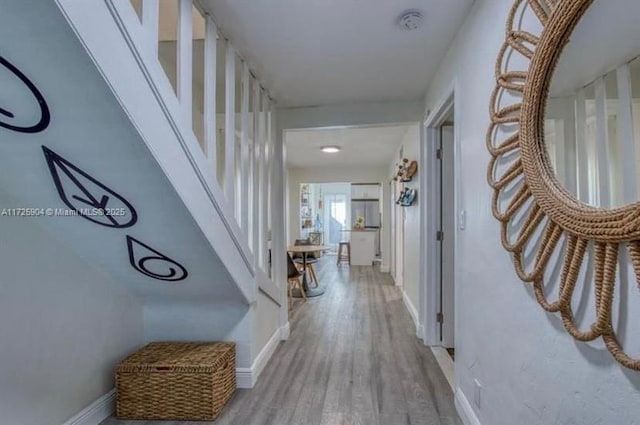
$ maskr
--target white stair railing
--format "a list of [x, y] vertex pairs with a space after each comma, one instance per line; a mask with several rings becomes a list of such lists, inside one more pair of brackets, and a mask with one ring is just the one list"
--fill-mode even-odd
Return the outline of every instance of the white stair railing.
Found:
[[[247, 264], [257, 281], [265, 281], [265, 276], [271, 276], [269, 248], [271, 223], [270, 207], [272, 171], [274, 166], [272, 131], [274, 127], [274, 105], [269, 93], [257, 79], [247, 63], [220, 31], [212, 17], [193, 0], [105, 0], [119, 27], [123, 27], [144, 61], [155, 58], [154, 69], [163, 69], [163, 73], [154, 73], [154, 78], [167, 80], [157, 82], [158, 90], [163, 99], [173, 98], [172, 102], [179, 102], [181, 115], [177, 120], [184, 134], [193, 141], [186, 144], [197, 172], [203, 175], [213, 201], [226, 224]], [[269, 282], [273, 286], [260, 289], [280, 304], [279, 286]]]

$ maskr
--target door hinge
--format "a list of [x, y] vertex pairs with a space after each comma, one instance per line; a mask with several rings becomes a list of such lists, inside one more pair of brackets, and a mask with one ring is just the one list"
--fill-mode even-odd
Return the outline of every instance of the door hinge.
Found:
[[443, 312], [442, 314], [441, 312], [437, 314], [437, 323], [443, 323], [444, 321], [444, 317]]
[[436, 158], [439, 160], [443, 159], [442, 158], [443, 153], [441, 148], [440, 148], [436, 150]]
[[436, 237], [437, 241], [443, 241], [444, 237], [444, 235], [443, 231], [438, 231]]

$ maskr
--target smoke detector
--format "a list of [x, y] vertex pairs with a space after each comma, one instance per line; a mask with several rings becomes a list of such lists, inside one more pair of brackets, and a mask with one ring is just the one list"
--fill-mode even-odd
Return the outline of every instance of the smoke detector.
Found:
[[399, 17], [398, 20], [398, 25], [404, 29], [410, 31], [418, 29], [421, 25], [423, 17], [422, 13], [418, 10], [412, 9], [404, 11]]

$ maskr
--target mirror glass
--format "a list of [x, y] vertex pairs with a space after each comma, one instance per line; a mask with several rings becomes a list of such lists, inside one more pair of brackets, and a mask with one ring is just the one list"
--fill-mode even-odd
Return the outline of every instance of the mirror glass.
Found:
[[544, 124], [544, 138], [549, 161], [559, 182], [582, 203], [602, 208], [615, 208], [639, 201], [640, 187], [640, 29], [636, 19], [640, 14], [640, 2], [613, 0], [605, 2], [594, 2], [577, 26], [561, 55], [551, 83]]

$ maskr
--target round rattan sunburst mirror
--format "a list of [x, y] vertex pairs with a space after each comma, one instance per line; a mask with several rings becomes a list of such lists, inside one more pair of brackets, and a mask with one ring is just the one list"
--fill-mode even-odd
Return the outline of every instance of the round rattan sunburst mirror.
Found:
[[[640, 360], [630, 357], [622, 348], [611, 321], [620, 257], [625, 256], [634, 268], [636, 280], [640, 282], [640, 203], [632, 203], [619, 208], [607, 209], [588, 205], [577, 200], [557, 179], [545, 147], [544, 119], [551, 80], [561, 55], [578, 23], [594, 0], [516, 0], [507, 20], [506, 39], [498, 55], [496, 66], [496, 86], [490, 101], [491, 122], [487, 136], [487, 147], [492, 157], [488, 171], [488, 181], [494, 192], [492, 202], [493, 214], [501, 224], [502, 244], [512, 255], [516, 272], [521, 280], [532, 283], [536, 301], [548, 312], [560, 314], [564, 327], [577, 340], [586, 342], [602, 338], [607, 349], [619, 363], [630, 369], [640, 370]], [[589, 261], [592, 271], [589, 275], [595, 295], [595, 319], [590, 326], [580, 328], [572, 306], [579, 277]], [[539, 20], [539, 33], [516, 28], [517, 15], [523, 7], [528, 7]], [[518, 55], [527, 66], [520, 70], [506, 70], [507, 55]], [[557, 269], [558, 284], [552, 301], [547, 277], [551, 268]], [[505, 98], [515, 99], [509, 103]]]

